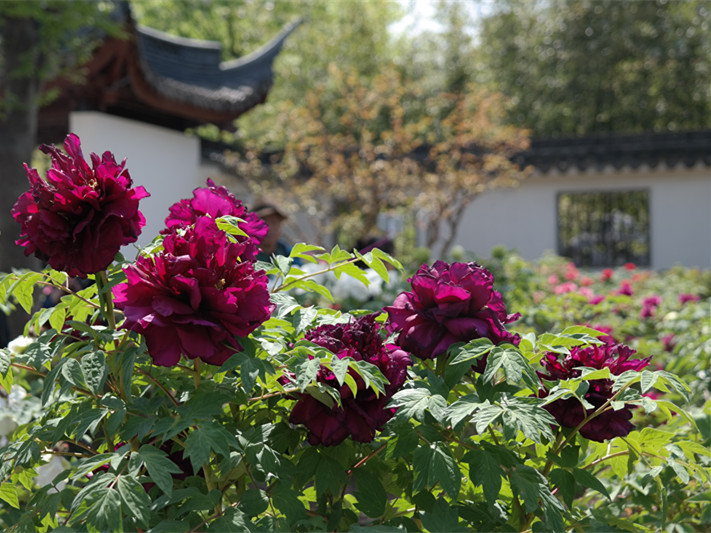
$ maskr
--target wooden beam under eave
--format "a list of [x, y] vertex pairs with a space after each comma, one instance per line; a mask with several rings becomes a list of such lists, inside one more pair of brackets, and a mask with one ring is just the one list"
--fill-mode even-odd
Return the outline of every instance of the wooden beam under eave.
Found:
[[[158, 93], [145, 79], [133, 55], [128, 62], [128, 71], [131, 81], [131, 87], [135, 95], [143, 104], [166, 113], [183, 117], [200, 124], [214, 124], [224, 128], [231, 128], [234, 120], [243, 114], [242, 112], [234, 112], [216, 111], [203, 108], [185, 102], [173, 100]], [[260, 99], [260, 103], [265, 102], [265, 96]]]

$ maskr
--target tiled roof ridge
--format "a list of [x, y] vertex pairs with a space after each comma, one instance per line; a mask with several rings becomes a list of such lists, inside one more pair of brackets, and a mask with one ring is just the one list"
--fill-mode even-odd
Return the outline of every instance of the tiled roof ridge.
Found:
[[224, 62], [220, 62], [221, 45], [217, 42], [178, 37], [147, 27], [136, 27], [139, 64], [143, 75], [156, 92], [164, 97], [218, 112], [241, 113], [264, 101], [267, 93], [273, 82], [273, 62], [287, 38], [302, 21], [296, 21], [287, 25], [270, 41], [255, 51], [242, 58]]
[[529, 149], [520, 155], [520, 164], [534, 166], [539, 172], [546, 173], [556, 170], [563, 172], [575, 169], [582, 171], [591, 169], [600, 170], [610, 166], [616, 169], [628, 168], [637, 169], [643, 166], [655, 168], [663, 164], [670, 168], [682, 165], [691, 168], [697, 165], [711, 166], [711, 130], [693, 130], [695, 131], [630, 133], [616, 134], [601, 134], [582, 137], [554, 138], [533, 138]]

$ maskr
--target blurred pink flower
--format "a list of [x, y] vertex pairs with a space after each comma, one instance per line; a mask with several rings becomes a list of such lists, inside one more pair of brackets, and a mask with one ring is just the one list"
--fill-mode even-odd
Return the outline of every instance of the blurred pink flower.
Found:
[[578, 286], [572, 281], [568, 281], [563, 283], [562, 283], [554, 288], [553, 292], [558, 295], [577, 291]]
[[683, 305], [689, 302], [696, 302], [700, 301], [700, 296], [698, 295], [686, 293], [681, 293], [683, 294], [679, 294], [678, 298], [681, 305]]

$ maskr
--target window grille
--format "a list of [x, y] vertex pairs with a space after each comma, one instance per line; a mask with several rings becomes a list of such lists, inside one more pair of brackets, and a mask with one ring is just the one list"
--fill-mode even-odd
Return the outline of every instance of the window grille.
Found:
[[559, 255], [569, 258], [578, 266], [589, 267], [612, 267], [630, 263], [642, 266], [650, 266], [649, 195], [647, 190], [621, 191], [559, 193], [558, 198], [558, 251]]

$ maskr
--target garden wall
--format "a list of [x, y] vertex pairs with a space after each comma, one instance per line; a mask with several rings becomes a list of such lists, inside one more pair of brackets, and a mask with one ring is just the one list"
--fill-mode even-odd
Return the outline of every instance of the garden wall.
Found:
[[559, 194], [572, 192], [648, 190], [650, 268], [663, 269], [678, 265], [695, 268], [711, 268], [711, 172], [705, 167], [663, 169], [658, 170], [640, 169], [636, 171], [608, 169], [598, 172], [584, 172], [570, 171], [535, 175], [516, 189], [502, 189], [488, 192], [476, 199], [469, 208], [460, 227], [457, 243], [480, 256], [487, 256], [494, 246], [501, 245], [517, 250], [525, 258], [531, 260], [538, 258], [547, 251], [557, 252], [557, 204]]
[[134, 182], [134, 186], [143, 185], [152, 196], [143, 200], [141, 210], [146, 218], [146, 225], [138, 241], [138, 246], [145, 246], [163, 229], [169, 206], [182, 198], [190, 197], [193, 189], [204, 184], [206, 178], [200, 168], [200, 147], [198, 139], [169, 129], [95, 112], [75, 112], [70, 115], [70, 131], [80, 136], [84, 155], [88, 160], [90, 151], [101, 155], [106, 149], [115, 154], [117, 162], [127, 158], [127, 167]]

